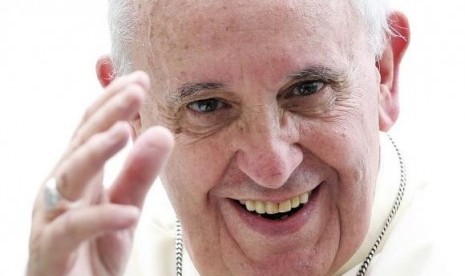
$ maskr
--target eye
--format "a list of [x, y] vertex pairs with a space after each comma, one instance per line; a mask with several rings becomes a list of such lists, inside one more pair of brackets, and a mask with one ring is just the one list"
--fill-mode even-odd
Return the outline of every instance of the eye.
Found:
[[213, 98], [208, 99], [195, 101], [191, 103], [188, 104], [187, 107], [195, 112], [202, 113], [208, 113], [213, 112], [221, 108], [225, 107], [225, 103], [219, 100], [214, 98]]
[[323, 81], [316, 80], [314, 81], [306, 81], [298, 84], [294, 86], [292, 90], [292, 94], [296, 96], [308, 96], [316, 93], [322, 89], [325, 84]]

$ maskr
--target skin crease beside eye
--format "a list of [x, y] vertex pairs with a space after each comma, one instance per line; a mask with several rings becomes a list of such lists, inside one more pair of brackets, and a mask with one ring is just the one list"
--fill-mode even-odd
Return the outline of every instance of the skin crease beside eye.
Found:
[[[165, 124], [176, 134], [189, 136], [191, 140], [190, 144], [195, 144], [229, 128], [233, 127], [235, 121], [240, 120], [240, 111], [238, 102], [228, 103], [224, 99], [225, 105], [227, 110], [215, 111], [204, 113], [189, 110], [188, 105], [192, 103], [186, 104], [180, 107], [175, 111], [172, 109], [165, 109], [169, 112], [163, 112]], [[330, 112], [338, 102], [343, 103], [347, 98], [347, 82], [349, 81], [342, 76], [338, 79], [329, 81], [316, 93], [305, 96], [291, 97], [285, 100], [281, 94], [287, 95], [292, 93], [288, 88], [284, 88], [284, 92], [278, 92], [277, 100], [282, 110], [282, 116], [299, 116], [309, 118], [318, 118], [330, 121], [334, 119]], [[315, 95], [320, 93], [326, 95], [317, 97]], [[291, 85], [295, 87], [296, 83]]]
[[[183, 134], [191, 136], [196, 139], [202, 139], [211, 135], [232, 123], [233, 119], [223, 113], [231, 112], [224, 109], [234, 109], [235, 107], [220, 99], [212, 98], [194, 101], [188, 104], [184, 108], [180, 108], [177, 123], [176, 134]], [[328, 84], [322, 84], [318, 91], [309, 93], [309, 95], [297, 96], [292, 95], [282, 102], [281, 107], [285, 112], [289, 112], [297, 114], [301, 116], [308, 117], [324, 116], [331, 108], [340, 97], [342, 99], [344, 92], [339, 90], [344, 86], [340, 83], [333, 82]], [[204, 101], [210, 100], [215, 100], [220, 101], [215, 109], [205, 112], [194, 110], [190, 105]], [[297, 85], [312, 85], [307, 80], [301, 83], [292, 85], [294, 90]], [[287, 95], [292, 93], [292, 91], [284, 93]], [[324, 95], [316, 95], [318, 94], [326, 94]], [[207, 124], [203, 125], [204, 121]]]

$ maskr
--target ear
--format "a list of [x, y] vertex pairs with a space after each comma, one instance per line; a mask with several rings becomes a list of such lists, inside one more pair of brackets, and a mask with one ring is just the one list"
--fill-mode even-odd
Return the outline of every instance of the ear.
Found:
[[391, 32], [389, 35], [385, 48], [377, 64], [380, 76], [379, 115], [379, 127], [381, 131], [387, 131], [393, 126], [397, 119], [399, 114], [399, 100], [398, 85], [399, 67], [410, 40], [410, 31], [408, 21], [405, 15], [399, 12], [392, 12], [389, 17], [389, 25]]
[[[103, 56], [98, 59], [96, 66], [96, 71], [97, 77], [102, 87], [105, 88], [114, 80], [116, 76], [114, 66], [112, 60], [110, 56]], [[141, 124], [140, 113], [138, 112], [133, 119], [130, 120], [129, 123], [131, 127], [131, 136], [134, 141], [141, 131]]]
[[114, 79], [115, 74], [114, 73], [114, 68], [112, 60], [110, 56], [103, 56], [98, 59], [98, 60], [96, 64], [96, 71], [97, 77], [100, 83], [103, 88], [107, 87]]

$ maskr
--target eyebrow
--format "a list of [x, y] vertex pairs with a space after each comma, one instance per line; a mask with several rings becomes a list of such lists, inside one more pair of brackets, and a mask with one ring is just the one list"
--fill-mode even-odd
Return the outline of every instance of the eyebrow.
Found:
[[[287, 79], [294, 80], [298, 80], [306, 78], [321, 78], [325, 80], [337, 81], [343, 78], [347, 74], [344, 72], [339, 70], [335, 70], [327, 67], [321, 66], [314, 66], [289, 74]], [[170, 102], [177, 102], [183, 99], [193, 95], [201, 91], [208, 90], [217, 90], [222, 89], [226, 86], [222, 83], [216, 82], [200, 82], [198, 83], [187, 83], [182, 85], [176, 89], [176, 93], [171, 97]]]
[[190, 96], [200, 91], [207, 90], [216, 90], [224, 88], [224, 84], [216, 82], [202, 82], [200, 83], [191, 83], [183, 84], [183, 85], [176, 89], [177, 94], [176, 92], [175, 100], [179, 100]]
[[309, 67], [299, 71], [292, 73], [288, 75], [288, 79], [293, 80], [297, 80], [305, 78], [320, 78], [325, 80], [338, 81], [339, 81], [344, 78], [347, 74], [348, 73], [342, 70], [336, 70], [328, 67], [320, 66], [315, 66], [313, 67]]

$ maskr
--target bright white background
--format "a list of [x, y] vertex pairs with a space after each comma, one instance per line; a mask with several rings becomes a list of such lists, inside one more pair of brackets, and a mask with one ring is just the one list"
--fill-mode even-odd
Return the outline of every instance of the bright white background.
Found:
[[[26, 256], [32, 203], [38, 186], [59, 157], [84, 109], [101, 91], [94, 75], [95, 60], [101, 55], [108, 52], [109, 44], [106, 21], [106, 0], [63, 1], [59, 0], [38, 1], [30, 0], [1, 0], [0, 5], [0, 224], [0, 275], [22, 275]], [[436, 196], [431, 202], [442, 221], [432, 220], [430, 227], [444, 229], [444, 243], [450, 245], [451, 254], [461, 253], [456, 244], [456, 237], [464, 231], [464, 203], [465, 183], [463, 179], [465, 151], [465, 3], [459, 0], [397, 0], [394, 5], [409, 15], [412, 29], [412, 42], [401, 71], [401, 117], [393, 132], [411, 165], [410, 169], [430, 180]]]

